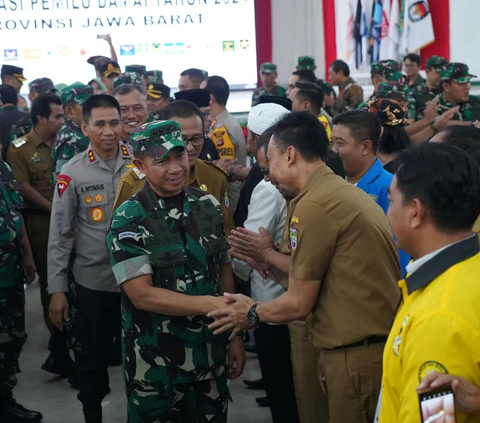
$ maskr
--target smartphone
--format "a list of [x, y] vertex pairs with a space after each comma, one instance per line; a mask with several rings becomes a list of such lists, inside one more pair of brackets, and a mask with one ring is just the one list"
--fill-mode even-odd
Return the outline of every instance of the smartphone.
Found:
[[97, 39], [101, 39], [106, 40], [108, 39], [108, 35], [97, 35]]
[[423, 423], [456, 423], [454, 393], [450, 384], [427, 392], [419, 393], [420, 412]]

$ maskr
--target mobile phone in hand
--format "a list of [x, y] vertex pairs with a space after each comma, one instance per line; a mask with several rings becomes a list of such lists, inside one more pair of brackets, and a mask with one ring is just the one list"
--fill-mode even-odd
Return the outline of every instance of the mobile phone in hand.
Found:
[[97, 35], [97, 39], [99, 39], [108, 40], [108, 35]]
[[449, 385], [424, 392], [418, 394], [419, 398], [421, 418], [422, 423], [456, 423], [454, 400], [454, 393], [450, 384]]

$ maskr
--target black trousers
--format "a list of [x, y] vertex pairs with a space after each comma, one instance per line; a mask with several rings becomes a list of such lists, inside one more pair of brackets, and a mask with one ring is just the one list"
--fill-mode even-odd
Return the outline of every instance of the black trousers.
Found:
[[75, 323], [79, 325], [78, 330], [80, 338], [81, 349], [77, 355], [75, 364], [77, 371], [80, 392], [78, 398], [85, 408], [99, 407], [103, 399], [108, 394], [109, 384], [108, 366], [112, 356], [114, 345], [114, 339], [120, 333], [121, 321], [121, 311], [120, 306], [121, 300], [120, 293], [115, 293], [91, 290], [76, 283], [76, 291], [79, 317]]
[[287, 325], [271, 325], [260, 323], [259, 328], [254, 332], [259, 362], [263, 379], [265, 384], [267, 397], [269, 401], [273, 423], [299, 423], [298, 411], [296, 402], [292, 368], [290, 354], [290, 337]]

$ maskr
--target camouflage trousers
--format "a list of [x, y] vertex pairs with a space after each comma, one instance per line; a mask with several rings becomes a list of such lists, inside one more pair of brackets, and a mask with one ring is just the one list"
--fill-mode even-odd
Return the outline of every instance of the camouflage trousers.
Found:
[[16, 382], [16, 372], [19, 358], [22, 347], [26, 340], [25, 327], [25, 318], [24, 291], [23, 286], [13, 286], [15, 287], [0, 288], [0, 398], [10, 397], [13, 387]]
[[226, 423], [228, 404], [230, 397], [226, 373], [215, 379], [185, 384], [167, 385], [132, 384], [126, 382], [126, 389], [128, 402], [127, 407], [128, 423]]

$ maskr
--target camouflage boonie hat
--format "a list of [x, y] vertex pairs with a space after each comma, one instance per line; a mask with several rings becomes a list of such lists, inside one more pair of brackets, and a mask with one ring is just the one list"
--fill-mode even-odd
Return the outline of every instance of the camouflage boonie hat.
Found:
[[76, 83], [66, 87], [62, 90], [60, 96], [62, 103], [64, 106], [69, 103], [73, 102], [79, 104], [83, 104], [89, 97], [93, 95], [93, 89], [89, 85], [85, 85], [80, 83]]
[[404, 76], [400, 69], [400, 66], [398, 62], [394, 60], [385, 60], [377, 62], [371, 64], [371, 76], [378, 75], [390, 81], [398, 81]]
[[30, 92], [36, 92], [40, 94], [46, 93], [52, 91], [56, 91], [55, 87], [51, 79], [47, 78], [38, 78], [29, 83], [28, 85]]
[[126, 72], [121, 74], [121, 75], [114, 79], [112, 84], [114, 89], [122, 85], [129, 84], [134, 85], [138, 85], [143, 86], [140, 73], [135, 72]]
[[179, 147], [185, 150], [185, 144], [181, 136], [181, 130], [180, 125], [176, 122], [168, 120], [169, 121], [156, 121], [144, 124], [131, 132], [131, 142], [134, 154], [137, 158], [140, 153], [146, 154], [155, 159], [162, 159], [173, 149]]
[[326, 95], [331, 96], [333, 92], [334, 99], [335, 97], [336, 99], [336, 94], [331, 84], [328, 82], [324, 80], [320, 79], [318, 79], [316, 83], [319, 85], [322, 90]]
[[315, 70], [315, 61], [313, 57], [309, 56], [302, 56], [298, 58], [298, 66], [299, 70]]
[[367, 108], [368, 113], [375, 114], [379, 119], [382, 125], [389, 126], [405, 126], [409, 124], [407, 116], [407, 110], [402, 104], [395, 100], [382, 98], [384, 99], [369, 100]]
[[476, 78], [476, 75], [469, 74], [469, 68], [466, 64], [460, 63], [450, 63], [450, 64], [438, 72], [442, 81], [448, 80], [452, 80], [461, 83], [468, 83], [472, 78]]
[[269, 62], [261, 64], [260, 73], [266, 74], [270, 74], [277, 73], [277, 66], [274, 64]]
[[160, 70], [151, 70], [146, 72], [146, 76], [149, 80], [150, 82], [155, 83], [163, 83], [163, 72]]
[[426, 68], [432, 68], [438, 71], [439, 70], [443, 69], [445, 67], [449, 64], [448, 60], [443, 57], [439, 56], [432, 56], [427, 59], [426, 66]]
[[125, 73], [132, 72], [134, 72], [140, 74], [141, 76], [145, 76], [147, 72], [146, 67], [147, 66], [141, 65], [129, 65], [125, 67]]
[[383, 82], [379, 84], [375, 93], [375, 98], [381, 98], [388, 99], [386, 98], [392, 99], [398, 101], [405, 101], [410, 103], [414, 102], [411, 92], [408, 86], [399, 82], [393, 82], [389, 81], [387, 82]]

